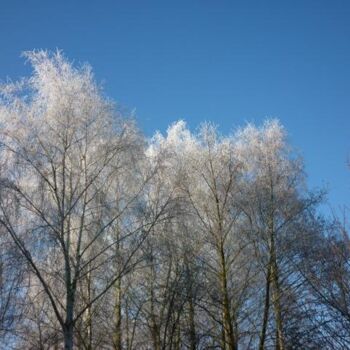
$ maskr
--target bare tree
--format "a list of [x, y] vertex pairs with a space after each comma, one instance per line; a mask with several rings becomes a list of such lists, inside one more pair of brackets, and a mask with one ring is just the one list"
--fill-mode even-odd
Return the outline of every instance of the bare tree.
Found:
[[[122, 176], [131, 176], [130, 162], [135, 160], [132, 155], [137, 153], [140, 146], [138, 135], [132, 123], [117, 116], [111, 103], [103, 98], [99, 89], [94, 82], [90, 67], [75, 68], [58, 52], [53, 55], [41, 51], [25, 53], [35, 72], [30, 78], [17, 84], [3, 85], [1, 105], [2, 141], [1, 155], [6, 167], [2, 173], [0, 205], [0, 221], [27, 262], [49, 301], [52, 310], [63, 332], [65, 349], [72, 349], [74, 342], [74, 329], [78, 320], [86, 315], [94, 304], [129, 270], [132, 258], [153, 222], [133, 222], [126, 233], [114, 235], [115, 224], [120, 217], [134, 206], [147, 181], [143, 174], [134, 173], [136, 186], [127, 197], [117, 198], [105, 195], [111, 188], [111, 181]], [[133, 242], [129, 245], [117, 274], [105, 268], [116, 256], [115, 246], [133, 235]], [[93, 294], [79, 296], [79, 291], [87, 292], [85, 288], [79, 289], [80, 284], [91, 286], [91, 275], [100, 275]], [[105, 211], [112, 213], [106, 217]], [[129, 168], [125, 172], [126, 162]]]
[[100, 349], [130, 350], [136, 349], [177, 350], [221, 349], [226, 350], [251, 349], [343, 349], [349, 347], [350, 313], [349, 239], [347, 223], [323, 218], [316, 212], [323, 193], [310, 193], [306, 185], [303, 163], [290, 147], [284, 128], [275, 120], [266, 121], [261, 127], [249, 125], [227, 136], [222, 136], [212, 124], [202, 124], [197, 132], [191, 132], [183, 120], [172, 124], [164, 136], [158, 133], [148, 141], [139, 132], [133, 119], [125, 117], [97, 86], [89, 65], [74, 66], [59, 52], [34, 51], [24, 54], [34, 69], [31, 76], [18, 82], [2, 84], [0, 94], [0, 337], [7, 348], [87, 350]]

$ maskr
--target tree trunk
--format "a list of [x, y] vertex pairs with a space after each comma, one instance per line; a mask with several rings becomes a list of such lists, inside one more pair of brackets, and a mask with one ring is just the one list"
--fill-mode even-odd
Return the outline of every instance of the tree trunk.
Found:
[[189, 264], [188, 259], [186, 253], [184, 256], [184, 261], [186, 266], [187, 276], [188, 289], [187, 290], [187, 297], [189, 312], [188, 322], [189, 324], [189, 338], [190, 344], [189, 349], [192, 350], [196, 350], [197, 344], [197, 339], [195, 321], [195, 315], [193, 285], [193, 278], [190, 265]]
[[269, 262], [267, 269], [267, 272], [265, 290], [265, 299], [263, 317], [263, 321], [262, 328], [260, 336], [259, 350], [264, 350], [264, 345], [266, 337], [267, 326], [268, 320], [269, 311], [270, 303], [270, 294], [271, 274], [271, 259], [270, 257]]
[[[86, 318], [87, 326], [87, 340], [86, 338], [87, 344], [87, 350], [92, 350], [92, 309], [91, 305], [89, 305], [88, 309], [87, 307], [86, 313], [87, 319]], [[90, 304], [90, 303], [92, 299], [91, 290], [91, 282], [92, 284], [91, 277], [91, 272], [89, 272], [87, 276], [87, 302]]]
[[190, 339], [190, 350], [196, 350], [197, 342], [196, 338], [195, 317], [195, 313], [192, 296], [190, 296], [189, 301], [189, 315]]
[[228, 294], [227, 283], [227, 273], [225, 257], [224, 252], [223, 245], [221, 242], [220, 248], [221, 272], [221, 287], [222, 295], [223, 301], [222, 299], [223, 315], [223, 325], [224, 329], [225, 349], [226, 347], [230, 350], [236, 350], [236, 344], [235, 339], [232, 322], [232, 319], [230, 311], [230, 306]]
[[151, 333], [153, 344], [154, 350], [161, 350], [160, 334], [160, 330], [157, 322], [155, 313], [154, 308], [154, 302], [155, 296], [154, 298], [153, 281], [151, 284], [151, 329]]
[[125, 323], [126, 345], [126, 350], [128, 350], [130, 349], [130, 345], [131, 341], [130, 342], [130, 337], [129, 314], [129, 305], [128, 298], [126, 298], [125, 305]]
[[272, 290], [272, 300], [274, 308], [276, 328], [276, 350], [285, 350], [284, 344], [283, 329], [282, 319], [281, 300], [281, 295], [279, 283], [279, 277], [277, 261], [275, 241], [275, 237], [273, 217], [272, 215], [270, 226], [270, 256], [271, 262], [270, 266], [271, 270], [271, 281], [273, 289]]
[[74, 337], [73, 328], [74, 330], [73, 324], [71, 321], [70, 323], [66, 323], [63, 330], [64, 336], [64, 349], [67, 350], [73, 350], [73, 335]]
[[176, 350], [180, 350], [181, 348], [181, 331], [180, 324], [181, 323], [177, 322], [175, 331], [175, 340], [174, 349]]
[[282, 315], [281, 304], [281, 295], [278, 277], [278, 269], [276, 260], [275, 258], [272, 264], [272, 273], [271, 273], [273, 288], [273, 301], [275, 314], [276, 324], [276, 333], [277, 337], [276, 342], [276, 350], [284, 350], [285, 348], [284, 344], [283, 327]]
[[114, 343], [114, 350], [122, 350], [122, 327], [121, 329], [122, 321], [122, 315], [121, 311], [122, 307], [121, 303], [122, 301], [122, 287], [121, 283], [122, 283], [120, 274], [121, 270], [121, 260], [120, 262], [121, 251], [120, 234], [119, 223], [117, 220], [116, 225], [116, 243], [117, 241], [116, 248], [116, 270], [119, 277], [115, 284], [115, 305], [114, 312], [115, 316]]
[[275, 210], [274, 191], [274, 187], [271, 179], [270, 188], [270, 212], [268, 220], [268, 227], [270, 243], [270, 266], [271, 272], [272, 294], [272, 301], [274, 309], [276, 328], [276, 350], [284, 350], [285, 348], [284, 344], [283, 329], [282, 313], [281, 306], [281, 295], [279, 283], [279, 277], [277, 259], [276, 245], [275, 240]]
[[64, 343], [64, 349], [67, 350], [71, 350], [73, 349], [74, 339], [74, 307], [75, 299], [74, 290], [75, 289], [70, 286], [69, 285], [66, 297], [66, 319], [63, 327]]
[[119, 278], [116, 283], [115, 298], [115, 337], [114, 342], [115, 350], [121, 350], [122, 348], [122, 334], [121, 325], [122, 321], [121, 308], [121, 301], [122, 297], [121, 286], [121, 278]]
[[159, 350], [161, 349], [160, 336], [159, 328], [155, 320], [153, 320], [152, 329], [152, 338], [154, 349], [155, 350]]

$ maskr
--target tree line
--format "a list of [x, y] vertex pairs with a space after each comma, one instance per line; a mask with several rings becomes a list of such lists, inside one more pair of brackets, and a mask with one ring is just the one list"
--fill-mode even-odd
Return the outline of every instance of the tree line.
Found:
[[319, 206], [324, 200], [324, 190], [308, 190], [302, 159], [289, 144], [285, 128], [276, 120], [268, 120], [261, 126], [247, 125], [228, 135], [222, 135], [212, 123], [204, 123], [193, 133], [182, 120], [172, 124], [164, 135], [157, 133], [149, 140], [141, 133], [132, 117], [124, 115], [114, 102], [105, 97], [88, 65], [75, 66], [59, 52], [33, 51], [24, 54], [33, 67], [31, 76], [15, 82], [9, 81], [0, 86], [0, 340], [2, 349], [113, 349], [117, 350], [244, 349], [350, 349], [350, 245], [346, 216], [327, 218], [321, 215]]

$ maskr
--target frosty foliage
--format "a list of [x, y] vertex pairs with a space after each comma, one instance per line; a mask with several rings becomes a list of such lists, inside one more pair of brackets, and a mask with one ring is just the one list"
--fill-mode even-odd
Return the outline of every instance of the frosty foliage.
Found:
[[[182, 119], [170, 125], [164, 134], [157, 132], [148, 140], [140, 133], [134, 120], [124, 115], [111, 100], [107, 99], [96, 82], [90, 65], [77, 65], [67, 59], [61, 51], [51, 52], [39, 50], [23, 53], [33, 73], [17, 82], [2, 83], [0, 87], [0, 252], [0, 336], [8, 348], [21, 349], [192, 349], [220, 348], [225, 349], [343, 349], [349, 346], [348, 256], [347, 235], [338, 224], [326, 226], [316, 213], [321, 196], [307, 190], [302, 158], [290, 146], [286, 130], [277, 119], [266, 120], [261, 126], [248, 124], [225, 136], [213, 123], [203, 123], [194, 131]], [[337, 256], [336, 263], [329, 262], [329, 251]], [[325, 235], [325, 227], [336, 234]]]

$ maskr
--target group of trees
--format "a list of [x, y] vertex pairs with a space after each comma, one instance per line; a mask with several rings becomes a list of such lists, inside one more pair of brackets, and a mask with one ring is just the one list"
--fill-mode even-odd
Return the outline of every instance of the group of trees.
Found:
[[204, 124], [193, 134], [182, 120], [171, 125], [165, 135], [157, 134], [149, 141], [140, 133], [133, 119], [123, 116], [111, 101], [104, 97], [88, 66], [75, 67], [60, 53], [35, 52], [25, 53], [33, 68], [33, 75], [18, 82], [1, 85], [0, 110], [0, 342], [3, 349], [146, 349], [227, 349], [350, 349], [350, 243], [346, 221], [323, 219], [318, 213], [318, 206], [324, 194], [308, 191], [302, 161], [288, 144], [284, 128], [274, 119], [259, 127], [249, 125], [228, 136], [222, 136], [212, 124]]

